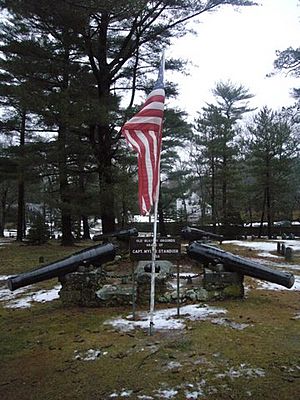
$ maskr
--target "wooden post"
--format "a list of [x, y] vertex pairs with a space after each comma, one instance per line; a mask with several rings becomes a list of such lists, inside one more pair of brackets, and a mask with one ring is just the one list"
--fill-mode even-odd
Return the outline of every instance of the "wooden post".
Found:
[[281, 248], [282, 242], [277, 242], [277, 253], [280, 254], [281, 254]]
[[293, 257], [293, 249], [290, 247], [286, 247], [285, 254], [285, 260], [287, 261], [291, 261]]
[[179, 267], [179, 263], [177, 260], [177, 315], [179, 318], [180, 314], [180, 284]]
[[136, 312], [135, 291], [135, 263], [133, 260], [132, 265], [132, 310], [133, 320], [135, 320], [136, 316]]

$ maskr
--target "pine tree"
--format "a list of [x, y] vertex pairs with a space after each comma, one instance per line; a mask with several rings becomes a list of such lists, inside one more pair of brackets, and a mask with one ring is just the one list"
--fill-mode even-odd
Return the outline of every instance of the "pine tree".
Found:
[[[97, 164], [100, 188], [99, 193], [103, 231], [108, 232], [114, 230], [115, 221], [114, 208], [114, 158], [118, 149], [120, 130], [115, 128], [122, 125], [125, 119], [121, 118], [119, 101], [126, 91], [132, 91], [130, 107], [133, 103], [135, 90], [150, 87], [145, 79], [146, 74], [157, 67], [159, 55], [162, 48], [169, 44], [171, 39], [183, 35], [188, 29], [187, 24], [189, 20], [206, 12], [217, 8], [223, 4], [242, 6], [255, 4], [247, 0], [178, 1], [174, 2], [150, 1], [86, 1], [80, 0], [74, 3], [65, 1], [43, 0], [30, 0], [26, 2], [15, 0], [2, 0], [0, 4], [13, 16], [12, 23], [6, 26], [6, 30], [20, 29], [17, 44], [17, 50], [6, 48], [6, 53], [17, 51], [20, 57], [20, 70], [24, 60], [28, 60], [26, 66], [33, 69], [27, 72], [40, 90], [39, 100], [52, 124], [58, 128], [58, 154], [62, 218], [66, 242], [70, 240], [70, 196], [68, 184], [67, 155], [68, 144], [72, 137], [70, 124], [82, 128], [89, 140]], [[183, 66], [182, 62], [169, 60], [167, 67], [177, 69]]]
[[216, 98], [217, 105], [209, 104], [205, 107], [195, 123], [195, 133], [194, 140], [195, 146], [199, 149], [194, 155], [201, 163], [201, 157], [206, 161], [208, 169], [208, 174], [206, 180], [210, 182], [209, 187], [210, 199], [212, 210], [212, 222], [215, 227], [218, 220], [224, 224], [236, 222], [240, 219], [236, 217], [238, 208], [236, 202], [235, 190], [237, 183], [237, 161], [238, 149], [236, 140], [239, 133], [237, 122], [246, 112], [253, 111], [248, 106], [247, 101], [254, 96], [245, 87], [229, 82], [219, 82], [213, 90], [213, 93]]
[[292, 181], [290, 177], [293, 160], [296, 156], [297, 143], [294, 138], [290, 127], [286, 120], [283, 119], [281, 115], [265, 107], [255, 116], [253, 124], [248, 127], [250, 135], [249, 148], [249, 155], [251, 166], [251, 173], [255, 180], [255, 185], [252, 189], [260, 194], [260, 198], [262, 202], [261, 224], [260, 235], [261, 235], [263, 222], [266, 216], [268, 227], [268, 235], [270, 239], [272, 235], [272, 228], [278, 205], [284, 201], [284, 193], [290, 192]]

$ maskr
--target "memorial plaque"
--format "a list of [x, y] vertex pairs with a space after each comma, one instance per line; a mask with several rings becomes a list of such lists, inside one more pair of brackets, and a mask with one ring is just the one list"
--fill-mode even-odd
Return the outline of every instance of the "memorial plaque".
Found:
[[[171, 237], [159, 237], [156, 242], [156, 260], [174, 260], [180, 257], [180, 251], [181, 247], [180, 242], [177, 238]], [[152, 259], [152, 249], [153, 237], [130, 237], [130, 258], [133, 260], [143, 260], [147, 261]]]

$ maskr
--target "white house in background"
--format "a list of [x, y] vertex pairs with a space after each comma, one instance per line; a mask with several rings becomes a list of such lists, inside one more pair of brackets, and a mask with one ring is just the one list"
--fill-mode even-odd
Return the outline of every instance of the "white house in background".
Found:
[[[201, 200], [200, 196], [194, 192], [187, 194], [185, 200], [181, 199], [177, 199], [176, 202], [176, 209], [178, 214], [183, 214], [183, 216], [186, 212], [188, 222], [197, 222], [202, 217]], [[211, 206], [207, 204], [206, 203], [205, 211], [205, 215], [207, 216], [211, 215]]]

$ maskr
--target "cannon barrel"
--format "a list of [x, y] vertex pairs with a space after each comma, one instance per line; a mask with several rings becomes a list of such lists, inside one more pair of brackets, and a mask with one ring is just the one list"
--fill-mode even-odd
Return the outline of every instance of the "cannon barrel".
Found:
[[123, 229], [116, 232], [114, 236], [118, 239], [128, 239], [129, 237], [138, 236], [138, 232], [137, 228], [131, 228], [127, 229]]
[[194, 242], [187, 248], [187, 253], [189, 257], [205, 264], [212, 263], [214, 264], [219, 263], [223, 264], [226, 270], [259, 279], [264, 280], [284, 286], [288, 288], [292, 287], [294, 283], [294, 275], [288, 272], [282, 271], [278, 271], [258, 263], [222, 250], [208, 245], [196, 242]]
[[96, 235], [93, 237], [93, 241], [98, 241], [107, 239], [111, 238], [115, 238], [122, 241], [123, 240], [127, 240], [131, 237], [136, 236], [138, 236], [138, 230], [134, 227], [135, 228], [130, 228], [124, 229], [117, 231], [105, 234], [102, 234]]
[[219, 235], [196, 228], [191, 227], [187, 226], [189, 227], [186, 227], [181, 230], [181, 237], [187, 240], [192, 241], [200, 240], [204, 238], [209, 238], [214, 239], [220, 241], [221, 241], [225, 238], [221, 235]]
[[107, 244], [93, 246], [75, 253], [65, 258], [30, 271], [21, 274], [17, 276], [12, 277], [7, 280], [7, 286], [11, 291], [31, 284], [61, 276], [76, 271], [80, 265], [99, 264], [99, 265], [114, 259], [116, 254], [116, 250], [114, 245], [110, 243], [105, 243]]

